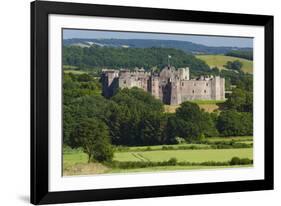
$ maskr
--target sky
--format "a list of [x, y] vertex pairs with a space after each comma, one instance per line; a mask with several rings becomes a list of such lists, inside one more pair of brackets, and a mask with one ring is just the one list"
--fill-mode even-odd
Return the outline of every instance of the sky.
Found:
[[106, 39], [110, 38], [117, 39], [151, 39], [172, 40], [189, 41], [194, 43], [201, 44], [208, 46], [223, 46], [244, 47], [253, 47], [253, 38], [237, 37], [213, 36], [195, 35], [191, 35], [183, 34], [185, 35], [173, 34], [147, 33], [135, 32], [125, 32], [103, 31], [89, 30], [67, 29], [63, 29], [63, 39], [79, 38], [92, 39]]

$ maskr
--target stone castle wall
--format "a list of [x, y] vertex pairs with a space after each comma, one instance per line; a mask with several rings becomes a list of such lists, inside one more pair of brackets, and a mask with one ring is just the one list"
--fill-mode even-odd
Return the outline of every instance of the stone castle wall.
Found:
[[166, 67], [159, 73], [154, 73], [146, 72], [142, 69], [133, 71], [125, 70], [103, 70], [101, 78], [102, 82], [102, 93], [105, 97], [109, 97], [113, 95], [115, 91], [119, 88], [130, 88], [135, 87], [143, 89], [143, 90], [151, 93], [155, 98], [160, 99], [163, 103], [167, 104], [176, 105], [180, 104], [185, 101], [192, 100], [225, 100], [225, 79], [218, 76], [214, 77], [201, 77], [197, 79], [190, 79], [189, 74], [189, 68], [180, 68], [176, 70], [174, 67]]

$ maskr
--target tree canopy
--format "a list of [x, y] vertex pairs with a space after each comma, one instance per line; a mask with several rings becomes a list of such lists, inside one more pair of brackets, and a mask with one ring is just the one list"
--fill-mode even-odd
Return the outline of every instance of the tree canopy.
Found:
[[184, 67], [189, 66], [192, 70], [205, 71], [209, 71], [210, 69], [208, 65], [204, 61], [197, 59], [194, 55], [186, 53], [180, 50], [171, 48], [125, 48], [103, 47], [93, 46], [89, 47], [69, 46], [63, 46], [63, 64], [66, 65], [78, 66], [82, 70], [86, 68], [92, 68], [92, 69], [97, 67], [102, 68], [129, 68], [142, 67], [147, 70], [151, 69], [153, 67], [162, 68], [167, 65], [167, 59], [169, 54], [172, 58], [170, 60], [171, 64], [176, 67]]
[[113, 151], [112, 147], [110, 143], [110, 138], [108, 128], [106, 124], [102, 121], [98, 119], [94, 118], [86, 118], [80, 120], [79, 124], [77, 124], [75, 128], [71, 134], [72, 138], [72, 140], [77, 146], [82, 147], [84, 151], [88, 156], [88, 162], [94, 161], [103, 162], [107, 162], [112, 160], [113, 156]]

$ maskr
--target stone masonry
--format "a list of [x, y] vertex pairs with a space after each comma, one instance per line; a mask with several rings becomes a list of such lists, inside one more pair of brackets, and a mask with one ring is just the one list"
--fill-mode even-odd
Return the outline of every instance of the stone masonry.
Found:
[[201, 76], [195, 79], [190, 79], [189, 71], [189, 67], [175, 69], [174, 67], [168, 66], [163, 68], [160, 73], [155, 73], [147, 72], [143, 69], [136, 69], [132, 71], [124, 69], [118, 70], [114, 70], [106, 69], [102, 70], [101, 80], [102, 82], [102, 94], [106, 97], [112, 97], [118, 88], [130, 88], [135, 87], [143, 89], [145, 91], [149, 92], [156, 98], [161, 100], [164, 104], [173, 105], [177, 105], [189, 100], [225, 100], [225, 79], [218, 76]]

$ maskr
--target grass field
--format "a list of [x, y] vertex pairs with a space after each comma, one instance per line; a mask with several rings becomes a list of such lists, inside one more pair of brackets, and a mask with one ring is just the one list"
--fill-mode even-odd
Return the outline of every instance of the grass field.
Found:
[[154, 151], [132, 152], [124, 152], [116, 153], [113, 160], [122, 161], [154, 161], [152, 162], [161, 161], [167, 161], [172, 158], [176, 158], [179, 161], [198, 162], [215, 161], [219, 161], [221, 162], [230, 160], [232, 157], [236, 156], [240, 158], [247, 158], [252, 159], [253, 155], [252, 148], [244, 148], [240, 149], [218, 149], [196, 150], [180, 150]]
[[[197, 103], [200, 108], [205, 110], [207, 112], [212, 112], [219, 109], [219, 104], [220, 104], [226, 101], [223, 100], [191, 100], [193, 101], [188, 101], [190, 102]], [[179, 106], [180, 108], [180, 105], [164, 105], [164, 109], [166, 113], [174, 113]]]
[[242, 70], [245, 72], [249, 73], [253, 73], [253, 61], [247, 60], [242, 58], [226, 56], [222, 55], [196, 55], [196, 57], [204, 61], [211, 67], [217, 67], [220, 69], [226, 69], [222, 66], [225, 65], [227, 61], [231, 61], [238, 60], [243, 63]]
[[[143, 146], [130, 147], [123, 151], [116, 151], [114, 154], [114, 160], [120, 162], [158, 162], [167, 161], [172, 158], [176, 158], [178, 162], [191, 162], [198, 163], [210, 161], [223, 162], [228, 161], [233, 157], [246, 158], [253, 159], [253, 148], [225, 149], [211, 149], [208, 144], [182, 144], [178, 145], [167, 145]], [[99, 163], [87, 163], [87, 155], [80, 150], [72, 150], [68, 151], [65, 151], [63, 157], [63, 175], [84, 175], [93, 174], [127, 172], [149, 172], [154, 171], [177, 170], [204, 169], [229, 168], [238, 167], [248, 167], [252, 165], [236, 166], [203, 166], [199, 165], [193, 166], [182, 166], [178, 165], [172, 166], [162, 166], [143, 168], [124, 169], [116, 168], [111, 168]], [[206, 138], [207, 141], [212, 142], [225, 142], [229, 141], [242, 142], [252, 144], [253, 142], [253, 138], [249, 136], [243, 137], [226, 137]], [[188, 149], [182, 150], [178, 148], [181, 146], [191, 146], [202, 147], [202, 149]], [[173, 150], [162, 150], [163, 146], [173, 147]], [[147, 147], [150, 150], [146, 151]]]
[[82, 74], [87, 73], [85, 71], [70, 69], [66, 69], [68, 70], [64, 70], [64, 73], [69, 73], [78, 74]]

